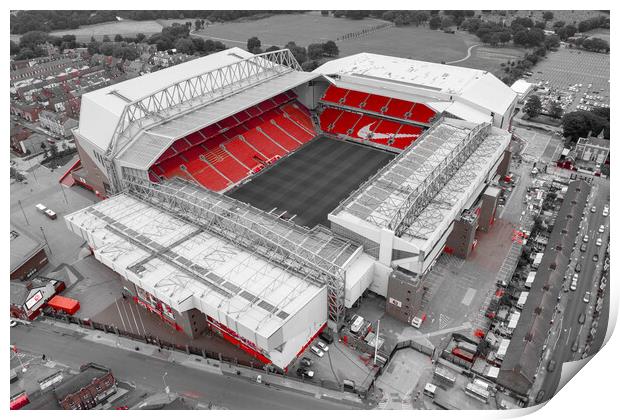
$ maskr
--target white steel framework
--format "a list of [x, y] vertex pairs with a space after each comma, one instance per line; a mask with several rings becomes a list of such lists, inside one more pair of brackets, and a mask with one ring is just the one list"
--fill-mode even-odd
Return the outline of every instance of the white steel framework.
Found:
[[122, 187], [113, 160], [116, 155], [142, 130], [154, 124], [162, 123], [172, 118], [178, 117], [178, 113], [170, 113], [171, 109], [190, 106], [185, 112], [195, 107], [191, 104], [196, 101], [195, 106], [203, 106], [287, 73], [302, 70], [292, 54], [288, 49], [275, 51], [256, 55], [216, 69], [189, 78], [165, 87], [153, 93], [131, 102], [125, 105], [105, 154], [106, 168], [114, 191], [118, 192]]
[[287, 270], [300, 275], [313, 284], [327, 287], [329, 317], [337, 326], [342, 322], [344, 313], [345, 283], [345, 272], [343, 265], [358, 247], [321, 230], [315, 232], [308, 230], [306, 235], [293, 235], [297, 233], [288, 226], [283, 229], [282, 224], [286, 222], [272, 215], [253, 208], [246, 204], [225, 196], [194, 186], [188, 182], [177, 178], [169, 182], [155, 183], [142, 179], [129, 176], [124, 179], [125, 186], [131, 195], [156, 206], [188, 222], [199, 226], [209, 232], [218, 235], [251, 252], [255, 252]]

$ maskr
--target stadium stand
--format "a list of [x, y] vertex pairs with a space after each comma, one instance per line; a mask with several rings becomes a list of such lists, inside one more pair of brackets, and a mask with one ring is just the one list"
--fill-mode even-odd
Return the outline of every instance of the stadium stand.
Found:
[[316, 136], [308, 110], [295, 100], [297, 96], [291, 91], [287, 91], [250, 108], [237, 113], [174, 142], [149, 169], [149, 178], [154, 181], [171, 178], [175, 176], [195, 181], [214, 191], [221, 191], [239, 182], [285, 155], [294, 151]]
[[425, 124], [429, 124], [437, 113], [425, 105], [399, 99], [345, 89], [330, 85], [325, 92], [321, 100], [324, 102], [354, 108], [388, 116], [399, 119]]
[[321, 129], [325, 132], [350, 139], [364, 142], [368, 142], [393, 148], [403, 150], [411, 144], [423, 131], [422, 127], [397, 122], [347, 110], [341, 110], [328, 107], [324, 109], [319, 118]]

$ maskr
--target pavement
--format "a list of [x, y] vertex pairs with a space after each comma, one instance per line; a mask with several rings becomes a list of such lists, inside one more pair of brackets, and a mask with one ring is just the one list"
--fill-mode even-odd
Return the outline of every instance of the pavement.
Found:
[[76, 326], [50, 321], [38, 321], [28, 325], [20, 325], [11, 329], [11, 342], [24, 352], [35, 355], [45, 352], [48, 360], [58, 361], [74, 369], [89, 361], [99, 363], [110, 368], [115, 376], [151, 393], [160, 393], [167, 386], [175, 393], [201, 402], [231, 409], [349, 409], [363, 407], [361, 401], [352, 394], [328, 390], [275, 375], [261, 375], [261, 382], [257, 381], [257, 371], [220, 363], [190, 355], [170, 351], [167, 357], [157, 356], [158, 347], [138, 343], [98, 331], [84, 330]]

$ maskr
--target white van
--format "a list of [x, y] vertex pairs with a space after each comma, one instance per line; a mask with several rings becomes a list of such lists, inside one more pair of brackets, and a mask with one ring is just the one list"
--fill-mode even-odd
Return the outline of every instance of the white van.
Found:
[[44, 206], [44, 205], [40, 203], [35, 206], [37, 210], [43, 213], [47, 210], [46, 206]]
[[351, 331], [352, 332], [357, 334], [360, 330], [362, 327], [364, 323], [364, 318], [360, 316], [356, 315], [355, 314], [355, 318], [351, 325], [350, 329]]

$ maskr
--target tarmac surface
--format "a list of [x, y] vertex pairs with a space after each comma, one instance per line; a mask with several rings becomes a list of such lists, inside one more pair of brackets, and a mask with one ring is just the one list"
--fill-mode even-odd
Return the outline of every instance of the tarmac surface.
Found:
[[86, 332], [75, 331], [65, 327], [36, 322], [29, 325], [20, 325], [11, 329], [11, 344], [15, 344], [23, 353], [39, 356], [44, 352], [49, 360], [62, 363], [75, 370], [81, 365], [88, 362], [95, 362], [110, 368], [117, 379], [127, 381], [151, 394], [160, 393], [164, 390], [163, 376], [167, 372], [165, 383], [173, 393], [199, 401], [205, 404], [212, 403], [219, 407], [234, 409], [351, 409], [357, 406], [331, 398], [326, 398], [321, 394], [292, 392], [282, 387], [267, 386], [237, 375], [223, 374], [223, 368], [208, 367], [179, 353], [170, 358], [158, 358], [145, 351], [146, 344], [139, 344], [141, 351], [133, 351], [121, 344], [127, 340], [118, 339], [115, 346], [113, 334], [110, 342], [105, 341], [108, 337], [101, 337], [98, 342], [86, 336]]
[[395, 154], [350, 142], [335, 140], [321, 136], [260, 175], [230, 192], [230, 196], [266, 211], [273, 211], [277, 214], [287, 211], [295, 223], [312, 228], [320, 223], [328, 227], [327, 215], [358, 186], [394, 158]]

